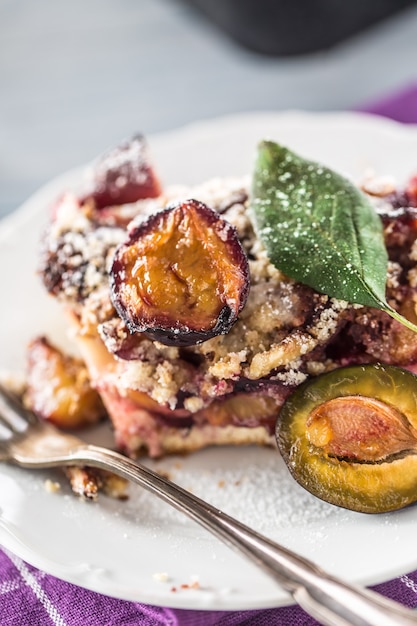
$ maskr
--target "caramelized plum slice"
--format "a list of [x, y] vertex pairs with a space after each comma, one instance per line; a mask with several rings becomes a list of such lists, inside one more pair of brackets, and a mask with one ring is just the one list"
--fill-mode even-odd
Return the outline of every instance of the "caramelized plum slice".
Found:
[[62, 428], [76, 428], [95, 423], [104, 416], [105, 411], [99, 395], [91, 386], [86, 368], [81, 361], [71, 356], [64, 354], [44, 337], [40, 337], [33, 340], [28, 346], [27, 359], [27, 387], [25, 395], [25, 403], [42, 419], [49, 421]]
[[417, 501], [417, 377], [409, 371], [392, 366], [374, 364], [341, 368], [302, 384], [285, 402], [277, 422], [276, 437], [282, 455], [292, 475], [306, 489], [323, 500], [348, 509], [369, 513], [376, 513], [397, 510]]
[[216, 335], [228, 333], [245, 303], [248, 294], [249, 280], [248, 261], [234, 228], [214, 211], [199, 201], [191, 199], [174, 205], [153, 215], [131, 231], [128, 240], [117, 247], [110, 274], [112, 297], [115, 308], [132, 332], [145, 332], [154, 339], [168, 345], [190, 345], [199, 343]]
[[161, 192], [161, 186], [149, 159], [146, 141], [142, 135], [138, 135], [109, 151], [97, 160], [92, 169], [92, 178], [81, 200], [81, 204], [92, 199], [96, 209], [100, 210], [111, 206], [132, 203], [142, 199], [157, 197]]

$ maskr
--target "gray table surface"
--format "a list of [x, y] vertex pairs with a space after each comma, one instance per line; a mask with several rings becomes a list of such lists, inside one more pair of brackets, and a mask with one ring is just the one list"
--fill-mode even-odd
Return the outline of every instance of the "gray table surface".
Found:
[[337, 110], [350, 109], [403, 87], [416, 79], [417, 5], [327, 51], [293, 58], [266, 58], [242, 49], [184, 5], [174, 0], [74, 0], [66, 2], [47, 0], [0, 0], [0, 218], [12, 211], [42, 184], [61, 172], [88, 161], [109, 146], [139, 130], [147, 134], [177, 127], [189, 122], [241, 111], [300, 109], [307, 110]]

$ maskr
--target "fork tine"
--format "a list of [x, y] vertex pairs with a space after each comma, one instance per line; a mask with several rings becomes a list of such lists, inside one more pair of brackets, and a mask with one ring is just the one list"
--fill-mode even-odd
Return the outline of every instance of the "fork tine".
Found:
[[27, 415], [22, 408], [16, 397], [10, 392], [0, 383], [0, 440], [8, 439], [15, 434], [20, 434], [26, 431], [30, 423], [28, 420]]

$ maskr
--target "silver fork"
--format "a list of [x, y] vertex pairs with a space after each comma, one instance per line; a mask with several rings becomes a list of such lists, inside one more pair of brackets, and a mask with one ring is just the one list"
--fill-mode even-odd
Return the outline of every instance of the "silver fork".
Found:
[[413, 611], [370, 590], [349, 584], [327, 573], [308, 560], [263, 536], [144, 466], [116, 452], [93, 445], [86, 444], [74, 436], [65, 434], [37, 419], [35, 415], [24, 408], [14, 395], [0, 385], [0, 460], [11, 462], [26, 468], [38, 468], [78, 466], [88, 466], [108, 470], [138, 484], [187, 515], [230, 546], [238, 550], [278, 582], [304, 610], [325, 626], [382, 626], [417, 625], [417, 616]]

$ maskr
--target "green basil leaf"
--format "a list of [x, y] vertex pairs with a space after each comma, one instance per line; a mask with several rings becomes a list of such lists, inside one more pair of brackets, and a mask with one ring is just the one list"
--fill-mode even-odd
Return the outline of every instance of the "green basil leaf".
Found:
[[381, 221], [365, 195], [347, 179], [323, 165], [302, 158], [285, 147], [270, 141], [264, 141], [259, 144], [252, 185], [251, 207], [256, 230], [265, 247], [271, 262], [288, 276], [311, 287], [324, 294], [353, 303], [374, 307], [385, 311], [416, 332], [417, 328], [387, 304], [385, 294], [388, 259], [384, 241]]

